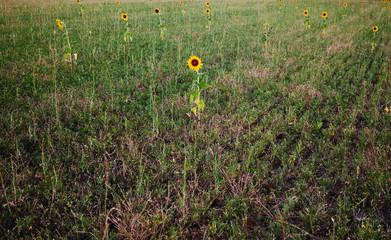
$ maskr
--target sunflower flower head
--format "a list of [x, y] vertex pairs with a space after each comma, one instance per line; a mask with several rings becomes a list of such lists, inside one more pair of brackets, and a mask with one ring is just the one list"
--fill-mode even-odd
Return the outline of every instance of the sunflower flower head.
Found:
[[198, 72], [200, 68], [201, 68], [203, 64], [202, 65], [201, 59], [196, 56], [193, 56], [189, 58], [187, 62], [188, 65], [190, 70], [193, 70]]
[[121, 18], [125, 21], [129, 20], [128, 19], [128, 15], [126, 13], [122, 13], [124, 14], [121, 14]]
[[205, 12], [206, 14], [210, 14], [210, 9], [206, 9]]
[[208, 2], [206, 2], [206, 6], [210, 6], [210, 3]]
[[160, 11], [157, 7], [155, 10], [156, 15], [157, 14], [161, 13], [160, 12]]
[[322, 15], [323, 18], [327, 18], [327, 12], [323, 12]]
[[308, 10], [305, 10], [303, 13], [304, 16], [308, 16]]
[[347, 3], [344, 3], [343, 6], [346, 7], [347, 7]]
[[80, 4], [80, 0], [77, 0], [77, 4]]
[[119, 1], [116, 2], [118, 6], [120, 3]]
[[183, 1], [180, 1], [180, 4], [183, 5]]
[[373, 29], [374, 32], [377, 32], [378, 31], [378, 27], [376, 26], [374, 26]]
[[360, 4], [362, 8], [364, 4], [362, 2], [361, 4]]

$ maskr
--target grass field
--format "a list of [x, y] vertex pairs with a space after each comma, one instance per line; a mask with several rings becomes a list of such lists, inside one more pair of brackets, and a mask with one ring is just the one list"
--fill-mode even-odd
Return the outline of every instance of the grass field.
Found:
[[[7, 239], [323, 239], [391, 239], [391, 45], [391, 4], [379, 1], [348, 1], [345, 8], [342, 1], [268, 1], [212, 0], [208, 8], [205, 1], [141, 1], [80, 1], [0, 1], [0, 85], [2, 93], [0, 97], [0, 235]], [[202, 90], [200, 97], [204, 102], [204, 109], [194, 114], [190, 109], [196, 105], [189, 100], [199, 76], [200, 84], [212, 86]], [[186, 62], [193, 56], [199, 57], [203, 64], [199, 72], [190, 69]], [[123, 12], [128, 15], [127, 21], [120, 19]], [[322, 18], [322, 12], [327, 12], [327, 19]]]

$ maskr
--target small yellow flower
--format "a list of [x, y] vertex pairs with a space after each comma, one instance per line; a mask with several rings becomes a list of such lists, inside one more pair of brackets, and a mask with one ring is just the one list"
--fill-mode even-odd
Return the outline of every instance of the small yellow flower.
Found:
[[323, 12], [322, 15], [323, 18], [327, 18], [327, 12]]
[[210, 3], [208, 2], [206, 2], [206, 6], [210, 6]]
[[180, 1], [180, 4], [183, 5], [183, 1]]
[[363, 3], [360, 4], [362, 8], [364, 5]]
[[308, 16], [308, 11], [306, 10], [303, 12], [304, 16]]
[[155, 11], [156, 14], [159, 14], [160, 12], [160, 10], [156, 8]]
[[121, 2], [117, 1], [117, 5], [121, 4], [119, 3]]
[[56, 19], [56, 22], [57, 24], [61, 22], [59, 19]]
[[58, 23], [59, 29], [63, 29], [63, 25], [60, 23]]
[[210, 9], [206, 9], [205, 12], [206, 14], [210, 14]]
[[81, 1], [77, 0], [77, 4], [80, 4], [80, 2]]
[[384, 109], [387, 113], [390, 112], [390, 109], [386, 106]]
[[376, 26], [374, 26], [373, 29], [374, 32], [377, 32], [378, 31], [378, 27]]
[[187, 62], [190, 70], [194, 70], [198, 72], [200, 68], [201, 68], [203, 64], [202, 65], [201, 59], [196, 56], [191, 56], [193, 57], [189, 58]]
[[128, 15], [125, 13], [124, 12], [121, 16], [121, 18], [125, 21], [129, 20], [128, 19]]
[[346, 7], [347, 7], [347, 3], [344, 3], [343, 6]]

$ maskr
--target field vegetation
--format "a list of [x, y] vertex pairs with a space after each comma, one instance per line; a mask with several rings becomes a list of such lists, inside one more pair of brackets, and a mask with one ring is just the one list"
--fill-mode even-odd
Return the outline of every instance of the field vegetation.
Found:
[[[43, 1], [0, 1], [0, 144], [0, 235], [6, 239], [328, 239], [391, 239], [391, 33], [391, 4], [386, 1], [345, 1], [283, 0], [211, 0], [209, 6], [203, 1], [113, 1]], [[195, 56], [203, 63], [199, 67], [188, 65], [188, 60]]]

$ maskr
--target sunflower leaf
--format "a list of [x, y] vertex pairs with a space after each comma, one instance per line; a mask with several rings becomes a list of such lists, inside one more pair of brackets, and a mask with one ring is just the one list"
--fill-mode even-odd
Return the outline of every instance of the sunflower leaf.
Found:
[[193, 107], [191, 110], [194, 114], [195, 116], [196, 114], [196, 107]]
[[199, 84], [199, 87], [202, 89], [204, 89], [212, 87], [212, 85], [207, 84], [203, 81], [202, 80]]
[[197, 105], [200, 110], [203, 110], [204, 108], [204, 102], [202, 99]]

